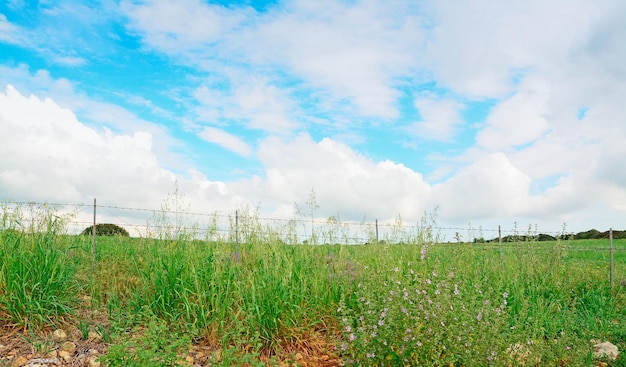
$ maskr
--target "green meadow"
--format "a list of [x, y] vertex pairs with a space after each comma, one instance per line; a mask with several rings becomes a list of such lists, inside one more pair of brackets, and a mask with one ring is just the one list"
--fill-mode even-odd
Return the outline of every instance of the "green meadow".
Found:
[[98, 237], [95, 257], [90, 236], [67, 235], [62, 219], [44, 211], [36, 231], [21, 229], [18, 219], [5, 217], [0, 239], [0, 308], [1, 330], [31, 343], [35, 354], [44, 354], [51, 332], [58, 327], [72, 331], [78, 340], [97, 333], [106, 350], [99, 359], [104, 366], [164, 366], [193, 365], [228, 366], [335, 366], [571, 366], [626, 366], [626, 358], [622, 354], [614, 361], [593, 357], [593, 344], [609, 340], [622, 351], [626, 348], [626, 240], [613, 241], [613, 286], [610, 282], [609, 240], [565, 240], [542, 242], [528, 240], [517, 242], [440, 244], [426, 226], [403, 244], [353, 245], [286, 245], [263, 236], [238, 244], [195, 240], [183, 235], [167, 238]]

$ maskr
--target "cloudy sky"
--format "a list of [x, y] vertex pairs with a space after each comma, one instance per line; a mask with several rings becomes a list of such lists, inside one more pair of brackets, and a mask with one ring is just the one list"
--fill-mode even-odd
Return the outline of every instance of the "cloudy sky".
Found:
[[568, 231], [626, 229], [626, 4], [621, 0], [513, 0], [403, 1], [389, 0], [199, 1], [44, 1], [10, 0], [0, 3], [0, 195], [4, 200], [90, 203], [95, 196], [103, 204], [156, 209], [177, 184], [192, 210], [229, 212], [246, 206], [259, 207], [264, 217], [293, 218], [295, 202], [302, 208], [313, 189], [318, 207], [314, 216], [360, 221], [366, 218], [387, 221], [399, 216], [413, 224], [426, 212], [436, 212], [440, 226], [481, 226], [489, 228], [535, 225], [542, 231], [559, 231], [565, 223]]

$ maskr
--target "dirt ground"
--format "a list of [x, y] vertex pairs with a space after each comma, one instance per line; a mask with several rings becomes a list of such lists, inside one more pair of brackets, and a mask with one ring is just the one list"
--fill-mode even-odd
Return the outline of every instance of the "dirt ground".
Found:
[[[78, 329], [69, 325], [59, 330], [49, 328], [33, 333], [23, 330], [5, 322], [0, 324], [0, 367], [99, 367], [104, 365], [97, 359], [107, 353], [108, 345], [98, 333], [90, 333], [86, 340]], [[318, 340], [310, 343], [304, 342], [301, 346], [285, 353], [288, 357], [279, 363], [278, 367], [328, 367], [343, 366], [342, 360], [330, 353], [326, 353], [322, 340]], [[180, 356], [179, 365], [196, 367], [211, 366], [216, 365], [210, 361], [220, 360], [220, 350], [212, 346], [199, 344], [192, 346], [188, 352]], [[269, 358], [261, 357], [261, 361]]]

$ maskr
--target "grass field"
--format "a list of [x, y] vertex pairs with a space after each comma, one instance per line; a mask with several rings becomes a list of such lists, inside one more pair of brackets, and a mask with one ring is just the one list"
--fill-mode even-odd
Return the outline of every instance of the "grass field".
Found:
[[[51, 331], [59, 327], [72, 333], [78, 345], [98, 334], [101, 363], [111, 366], [175, 366], [179, 365], [248, 366], [282, 365], [321, 366], [347, 365], [364, 366], [594, 366], [601, 362], [593, 358], [593, 343], [608, 340], [623, 350], [626, 346], [626, 240], [614, 240], [614, 285], [610, 288], [608, 240], [504, 243], [501, 249], [498, 244], [436, 244], [426, 234], [418, 244], [346, 246], [334, 245], [286, 245], [269, 241], [240, 244], [236, 254], [234, 244], [186, 240], [162, 240], [120, 237], [98, 238], [96, 258], [92, 253], [91, 237], [63, 235], [63, 223], [45, 215], [40, 230], [30, 234], [10, 229], [0, 233], [0, 313], [5, 353], [18, 341], [29, 344], [31, 358], [48, 353], [54, 348]], [[21, 347], [8, 358], [0, 347], [0, 364], [9, 365], [25, 347]], [[622, 354], [616, 361], [603, 361], [609, 366], [626, 366], [626, 358]]]

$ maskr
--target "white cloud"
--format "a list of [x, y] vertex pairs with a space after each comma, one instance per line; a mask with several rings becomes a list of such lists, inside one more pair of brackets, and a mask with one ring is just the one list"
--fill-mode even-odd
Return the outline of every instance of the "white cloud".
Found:
[[134, 113], [118, 105], [91, 98], [81, 91], [77, 91], [74, 84], [65, 78], [53, 78], [47, 70], [39, 70], [33, 73], [24, 64], [17, 67], [8, 67], [0, 65], [0, 86], [13, 85], [18, 90], [25, 94], [33, 94], [43, 98], [52, 98], [60, 107], [71, 110], [85, 122], [95, 126], [105, 126], [115, 131], [130, 134], [136, 131], [145, 131], [151, 134], [155, 143], [155, 149], [160, 161], [171, 167], [186, 166], [185, 160], [169, 150], [173, 147], [183, 147], [182, 143], [170, 136], [166, 127], [141, 118]]
[[5, 15], [0, 13], [0, 41], [15, 44], [23, 44], [25, 41], [22, 35], [20, 28], [16, 26], [8, 21]]
[[[173, 148], [192, 150], [170, 136], [170, 129], [147, 120], [118, 105], [84, 94], [78, 80], [55, 78], [46, 71], [31, 72], [27, 66], [0, 66], [0, 85], [13, 84], [21, 93], [8, 89], [1, 102], [0, 175], [1, 192], [29, 199], [83, 201], [96, 193], [118, 203], [133, 201], [139, 207], [153, 207], [171, 188], [175, 178], [199, 211], [207, 209], [228, 211], [241, 204], [261, 205], [262, 209], [288, 219], [294, 202], [303, 205], [312, 187], [318, 195], [320, 217], [338, 214], [347, 219], [373, 218], [388, 219], [400, 214], [410, 222], [438, 205], [442, 221], [456, 223], [468, 221], [528, 221], [544, 223], [572, 222], [582, 231], [599, 223], [608, 227], [626, 211], [625, 147], [626, 53], [626, 3], [618, 0], [600, 2], [583, 0], [575, 5], [563, 0], [507, 3], [490, 0], [421, 3], [362, 1], [293, 1], [270, 6], [262, 13], [245, 6], [220, 6], [192, 0], [180, 2], [124, 2], [121, 7], [128, 17], [130, 31], [144, 37], [144, 52], [158, 50], [177, 64], [194, 69], [176, 88], [188, 100], [176, 99], [186, 129], [247, 159], [257, 174], [229, 182], [212, 181], [186, 160], [171, 156]], [[401, 114], [400, 104], [433, 84], [439, 96], [455, 96], [459, 101], [422, 93], [413, 102], [423, 119], [411, 131], [446, 144], [445, 150], [423, 158], [414, 149], [396, 162], [386, 160], [375, 161], [354, 148], [356, 139], [335, 137], [361, 135], [363, 124], [388, 122], [391, 134], [408, 123]], [[60, 47], [76, 29], [86, 30], [99, 12], [91, 8], [56, 7], [57, 14], [87, 13], [81, 24], [63, 30], [57, 39], [33, 36], [53, 34], [44, 27], [29, 31], [16, 27], [0, 14], [0, 39], [32, 49], [50, 60], [79, 65], [95, 60], [77, 51], [82, 46], [106, 49], [80, 41], [70, 47]], [[484, 120], [468, 127], [462, 112], [471, 113], [472, 100], [493, 101], [494, 105]], [[408, 168], [431, 156], [441, 163], [429, 177], [444, 181], [432, 185], [418, 172]], [[453, 140], [466, 138], [476, 128], [475, 145], [453, 158], [447, 151], [459, 151]], [[157, 111], [145, 95], [127, 100]], [[234, 130], [251, 129], [263, 140], [235, 135]], [[311, 123], [310, 133], [292, 137]], [[367, 148], [367, 140], [359, 140], [359, 147]], [[428, 22], [432, 10], [437, 19]]]
[[288, 96], [286, 91], [270, 84], [260, 78], [250, 75], [248, 79], [233, 87], [233, 91], [227, 91], [217, 88], [210, 88], [205, 84], [195, 90], [193, 94], [195, 98], [200, 104], [195, 109], [199, 124], [207, 123], [212, 124], [228, 122], [233, 122], [245, 126], [249, 129], [257, 130], [280, 135], [287, 134], [300, 125], [291, 119], [294, 101]]
[[450, 220], [462, 220], [467, 217], [474, 220], [523, 214], [529, 210], [527, 202], [530, 180], [526, 175], [513, 166], [504, 154], [498, 153], [485, 156], [459, 172], [451, 178], [444, 182], [433, 186], [433, 195], [430, 202], [439, 205], [442, 218]]
[[245, 11], [232, 11], [223, 6], [207, 4], [199, 0], [187, 0], [174, 2], [163, 0], [156, 0], [139, 5], [129, 1], [122, 2], [120, 9], [128, 15], [132, 23], [132, 27], [140, 31], [145, 37], [145, 41], [151, 46], [172, 54], [184, 51], [204, 48], [209, 44], [217, 41], [227, 32], [238, 26], [246, 17]]
[[302, 205], [311, 189], [315, 189], [322, 216], [329, 216], [339, 213], [341, 217], [358, 220], [364, 216], [369, 218], [390, 219], [400, 214], [409, 219], [416, 219], [427, 209], [425, 200], [430, 190], [429, 184], [425, 183], [421, 175], [399, 164], [389, 161], [375, 162], [359, 154], [344, 144], [326, 138], [318, 142], [313, 141], [308, 135], [301, 135], [291, 141], [284, 141], [273, 137], [263, 141], [259, 149], [259, 158], [266, 168], [267, 180], [262, 190], [276, 202], [297, 202]]
[[88, 61], [84, 58], [75, 56], [55, 56], [53, 59], [56, 63], [68, 66], [77, 67], [85, 65]]
[[415, 99], [414, 103], [421, 116], [421, 120], [413, 126], [418, 136], [424, 138], [428, 138], [445, 141], [453, 138], [456, 133], [456, 127], [462, 124], [462, 117], [460, 113], [465, 105], [454, 100], [442, 98], [431, 94], [426, 94]]
[[[54, 63], [62, 66], [73, 67], [85, 65], [89, 57], [106, 55], [108, 59], [113, 48], [103, 28], [108, 27], [112, 18], [116, 16], [116, 5], [104, 4], [100, 7], [96, 7], [91, 4], [84, 4], [80, 2], [58, 2], [54, 3], [39, 4], [37, 11], [27, 10], [28, 17], [33, 19], [29, 22], [29, 26], [21, 27], [10, 23], [4, 14], [0, 14], [0, 40], [20, 46], [33, 51], [48, 62]], [[8, 5], [17, 12], [22, 11], [23, 2], [16, 1]]]
[[502, 2], [495, 0], [466, 0], [451, 2], [433, 2], [437, 15], [433, 38], [429, 45], [427, 57], [439, 83], [469, 97], [480, 98], [488, 97], [495, 98], [503, 97], [515, 88], [515, 80], [538, 67], [544, 67], [546, 62], [557, 65], [565, 61], [568, 55], [579, 43], [585, 37], [587, 29], [597, 15], [600, 8], [606, 6], [592, 1], [580, 1], [574, 6], [571, 2], [563, 0], [547, 2], [539, 0], [519, 2]]
[[252, 152], [250, 146], [241, 139], [234, 135], [223, 130], [211, 127], [205, 127], [198, 135], [199, 137], [208, 142], [217, 144], [239, 155], [246, 157], [250, 156]]
[[[413, 70], [416, 65], [413, 57], [424, 38], [416, 16], [411, 15], [410, 6], [400, 2], [382, 3], [367, 1], [354, 4], [345, 4], [332, 1], [310, 2], [291, 2], [269, 8], [267, 13], [256, 13], [250, 8], [227, 8], [216, 5], [201, 4], [197, 1], [188, 1], [174, 5], [157, 2], [139, 5], [123, 5], [123, 9], [131, 19], [131, 27], [144, 35], [147, 45], [192, 65], [214, 72], [218, 71], [229, 77], [233, 67], [256, 72], [261, 69], [265, 75], [271, 75], [279, 82], [295, 83], [306, 91], [316, 93], [322, 89], [320, 107], [329, 100], [333, 106], [341, 105], [351, 114], [389, 118], [398, 116], [396, 102], [401, 93], [394, 85], [394, 78], [413, 76]], [[220, 60], [228, 60], [228, 67]]]
[[92, 196], [109, 196], [126, 203], [137, 205], [159, 198], [162, 190], [173, 182], [173, 175], [159, 167], [155, 156], [152, 152], [152, 135], [145, 132], [136, 132], [131, 135], [117, 135], [108, 130], [97, 131], [79, 122], [71, 111], [60, 107], [50, 99], [41, 100], [34, 96], [26, 97], [9, 85], [4, 93], [0, 93], [0, 122], [3, 132], [0, 145], [1, 153], [0, 187], [7, 198], [34, 200], [81, 202]]
[[[399, 213], [408, 224], [417, 221], [424, 212], [438, 207], [442, 222], [465, 225], [467, 220], [489, 223], [496, 220], [506, 224], [514, 221], [553, 224], [548, 230], [558, 230], [559, 223], [571, 221], [581, 230], [588, 229], [581, 220], [585, 212], [602, 203], [616, 212], [624, 211], [626, 194], [623, 184], [595, 178], [595, 171], [565, 175], [551, 187], [539, 194], [530, 194], [531, 178], [502, 153], [486, 154], [445, 181], [432, 186], [417, 172], [389, 160], [373, 161], [344, 144], [328, 138], [315, 142], [307, 133], [292, 139], [269, 137], [261, 141], [257, 156], [263, 166], [263, 174], [229, 182], [213, 181], [194, 169], [186, 175], [176, 174], [162, 167], [157, 158], [152, 134], [144, 131], [120, 134], [107, 129], [97, 130], [82, 124], [71, 111], [60, 107], [52, 100], [24, 96], [12, 87], [8, 87], [6, 93], [0, 93], [0, 124], [4, 133], [0, 136], [0, 189], [6, 197], [22, 200], [89, 202], [91, 197], [97, 197], [106, 202], [127, 207], [153, 208], [172, 190], [175, 180], [195, 211], [206, 212], [208, 208], [226, 213], [246, 205], [259, 206], [264, 214], [285, 219], [293, 215], [293, 203], [298, 203], [303, 210], [311, 188], [315, 191], [320, 208], [314, 212], [317, 217], [339, 216], [345, 220], [378, 219], [382, 222], [393, 220]], [[250, 148], [235, 138], [230, 148], [248, 154]], [[227, 140], [233, 137], [216, 129], [207, 132]], [[622, 156], [619, 148], [614, 156]]]
[[543, 81], [533, 80], [535, 78], [525, 78], [518, 92], [511, 97], [500, 103], [492, 110], [486, 121], [486, 126], [476, 136], [477, 145], [495, 151], [505, 151], [513, 147], [530, 143], [537, 140], [551, 128], [547, 118], [547, 110], [548, 100], [552, 92], [549, 84]]

